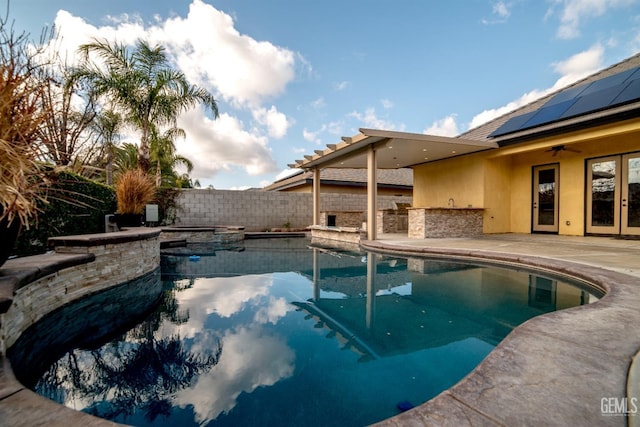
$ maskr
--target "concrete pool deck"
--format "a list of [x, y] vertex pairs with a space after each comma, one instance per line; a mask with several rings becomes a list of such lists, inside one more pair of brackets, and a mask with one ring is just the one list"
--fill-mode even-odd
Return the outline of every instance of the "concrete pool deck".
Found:
[[402, 235], [381, 235], [377, 241], [362, 243], [366, 248], [379, 251], [432, 256], [456, 256], [467, 258], [493, 260], [551, 270], [577, 277], [606, 289], [607, 295], [596, 303], [551, 313], [531, 319], [517, 328], [473, 371], [457, 384], [429, 401], [393, 418], [380, 422], [377, 426], [427, 426], [436, 425], [469, 426], [557, 425], [606, 426], [640, 426], [640, 262], [640, 240], [627, 240], [605, 237], [586, 237], [506, 234], [480, 236], [472, 238], [414, 240]]
[[[640, 426], [640, 414], [624, 416], [620, 412], [624, 397], [635, 397], [640, 412], [640, 317], [640, 240], [623, 240], [605, 237], [585, 237], [505, 234], [453, 239], [410, 239], [402, 235], [383, 235], [375, 242], [362, 242], [365, 247], [378, 251], [446, 257], [453, 256], [516, 264], [555, 271], [590, 281], [608, 292], [598, 303], [556, 312], [534, 318], [514, 330], [474, 371], [453, 387], [429, 401], [393, 418], [379, 422], [380, 426], [422, 426], [445, 425], [458, 426], [569, 425]], [[0, 356], [0, 425], [23, 426], [106, 426], [115, 424], [69, 409], [36, 395], [17, 382], [6, 359]], [[635, 409], [629, 401], [629, 410]]]

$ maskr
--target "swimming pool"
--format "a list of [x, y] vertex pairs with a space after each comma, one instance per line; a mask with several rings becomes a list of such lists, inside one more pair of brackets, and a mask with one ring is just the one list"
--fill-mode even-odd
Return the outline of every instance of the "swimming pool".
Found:
[[433, 397], [465, 377], [516, 325], [542, 313], [593, 302], [598, 297], [559, 278], [523, 270], [422, 258], [387, 257], [371, 253], [349, 253], [309, 247], [307, 239], [247, 240], [237, 247], [219, 248], [193, 245], [162, 255], [162, 274], [149, 274], [141, 283], [123, 285], [54, 312], [25, 333], [9, 353], [17, 378], [40, 393], [70, 407], [132, 425], [365, 425], [394, 415]]

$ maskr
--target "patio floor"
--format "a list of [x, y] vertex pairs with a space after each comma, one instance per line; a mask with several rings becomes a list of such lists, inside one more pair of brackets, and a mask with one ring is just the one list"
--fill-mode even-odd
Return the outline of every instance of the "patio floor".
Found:
[[541, 234], [502, 234], [484, 235], [472, 238], [434, 239], [410, 239], [404, 234], [382, 234], [377, 240], [388, 246], [401, 246], [409, 250], [424, 249], [430, 248], [444, 250], [452, 249], [457, 250], [480, 250], [488, 252], [508, 253], [559, 259], [567, 261], [586, 264], [640, 277], [640, 239], [626, 239], [615, 237], [575, 236], [565, 236]]
[[[400, 234], [382, 234], [377, 240], [362, 242], [366, 248], [379, 251], [436, 256], [457, 256], [524, 264], [534, 267], [559, 271], [597, 284], [607, 290], [607, 295], [596, 303], [556, 312], [534, 318], [517, 328], [471, 373], [456, 385], [428, 402], [379, 424], [383, 426], [410, 426], [445, 425], [457, 426], [498, 425], [502, 426], [527, 425], [640, 426], [640, 298], [640, 240], [628, 240], [611, 237], [588, 237], [517, 234], [484, 235], [473, 238], [439, 239], [412, 239]], [[625, 410], [614, 405], [628, 404]]]

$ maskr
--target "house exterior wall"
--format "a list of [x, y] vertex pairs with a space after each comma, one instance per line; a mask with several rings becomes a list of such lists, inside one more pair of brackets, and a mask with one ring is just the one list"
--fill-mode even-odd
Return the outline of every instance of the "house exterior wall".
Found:
[[485, 209], [483, 213], [483, 232], [488, 234], [493, 233], [505, 233], [511, 231], [513, 219], [511, 214], [513, 210], [512, 203], [517, 206], [518, 201], [514, 201], [511, 173], [513, 168], [511, 159], [507, 157], [493, 159], [483, 159], [485, 171], [484, 178], [484, 202], [482, 206]]
[[455, 207], [483, 207], [484, 203], [483, 197], [484, 191], [484, 176], [485, 170], [482, 159], [481, 153], [449, 159], [437, 162], [427, 163], [414, 167], [414, 207], [449, 207], [451, 197]]
[[[533, 167], [554, 164], [559, 166], [559, 226], [558, 235], [585, 235], [586, 165], [587, 159], [640, 151], [640, 118], [531, 141], [465, 156], [416, 166], [414, 170], [414, 207], [447, 207], [449, 199], [453, 197], [456, 207], [483, 207], [483, 233], [532, 233]], [[557, 145], [562, 145], [580, 152], [560, 151], [555, 156], [548, 149]]]

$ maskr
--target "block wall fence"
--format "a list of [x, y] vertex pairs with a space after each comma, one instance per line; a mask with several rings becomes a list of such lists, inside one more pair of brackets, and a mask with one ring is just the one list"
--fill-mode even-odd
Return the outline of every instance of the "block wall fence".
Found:
[[[177, 202], [178, 206], [176, 225], [185, 226], [238, 225], [244, 226], [246, 231], [264, 231], [268, 229], [282, 227], [286, 223], [292, 228], [305, 228], [313, 224], [313, 201], [311, 193], [220, 190], [210, 189], [187, 189], [180, 191]], [[359, 211], [366, 212], [367, 202], [367, 194], [320, 193], [320, 211]], [[378, 209], [393, 209], [395, 203], [412, 203], [412, 197], [378, 195]]]

